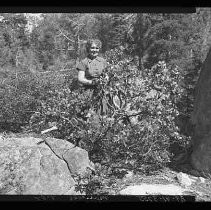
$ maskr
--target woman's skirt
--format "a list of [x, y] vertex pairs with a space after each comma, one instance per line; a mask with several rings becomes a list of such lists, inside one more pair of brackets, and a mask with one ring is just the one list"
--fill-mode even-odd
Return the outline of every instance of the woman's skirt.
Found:
[[110, 100], [109, 96], [104, 94], [103, 90], [96, 86], [84, 86], [83, 88], [85, 93], [89, 99], [89, 103], [90, 102], [87, 108], [91, 109], [97, 113], [97, 114], [102, 116], [105, 115], [109, 114], [110, 109], [109, 104]]

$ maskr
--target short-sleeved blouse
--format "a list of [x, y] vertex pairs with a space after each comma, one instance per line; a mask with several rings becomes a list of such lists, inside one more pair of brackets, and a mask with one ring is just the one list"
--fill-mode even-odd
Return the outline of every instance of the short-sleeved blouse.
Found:
[[80, 71], [85, 71], [85, 77], [88, 79], [90, 79], [98, 77], [102, 74], [104, 69], [106, 68], [107, 64], [105, 59], [97, 56], [96, 58], [92, 60], [93, 59], [88, 58], [88, 57], [80, 61], [76, 67], [77, 70]]

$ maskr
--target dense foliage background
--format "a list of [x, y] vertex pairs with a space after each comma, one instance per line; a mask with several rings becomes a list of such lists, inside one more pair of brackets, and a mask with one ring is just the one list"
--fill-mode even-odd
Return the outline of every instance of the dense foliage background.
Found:
[[[190, 116], [193, 108], [194, 90], [202, 62], [203, 62], [210, 46], [211, 12], [210, 8], [197, 8], [196, 13], [188, 14], [157, 14], [87, 13], [72, 13], [40, 14], [39, 19], [29, 14], [22, 14], [0, 13], [0, 44], [1, 48], [0, 57], [0, 125], [1, 132], [5, 131], [22, 132], [27, 130], [39, 133], [45, 129], [57, 124], [58, 130], [52, 131], [52, 135], [58, 138], [62, 138], [79, 145], [88, 151], [93, 162], [112, 163], [117, 167], [122, 166], [139, 170], [146, 170], [161, 167], [170, 162], [172, 155], [177, 152], [175, 148], [179, 150], [189, 148], [192, 131]], [[101, 79], [101, 91], [114, 97], [121, 93], [121, 103], [117, 106], [111, 107], [111, 112], [103, 119], [95, 113], [90, 111], [88, 121], [83, 117], [89, 113], [82, 113], [82, 109], [87, 103], [87, 95], [77, 86], [75, 65], [80, 54], [80, 50], [85, 40], [91, 38], [98, 38], [103, 42], [102, 53], [109, 63], [105, 73]]]

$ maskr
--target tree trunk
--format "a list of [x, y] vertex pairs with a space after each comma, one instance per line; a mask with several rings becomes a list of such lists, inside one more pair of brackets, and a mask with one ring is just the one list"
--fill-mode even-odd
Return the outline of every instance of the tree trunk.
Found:
[[204, 61], [206, 57], [209, 50], [210, 45], [209, 42], [210, 35], [211, 29], [211, 10], [210, 8], [206, 8], [207, 13], [206, 26], [203, 33], [203, 37], [202, 39], [203, 41], [201, 51], [203, 59], [202, 61]]
[[211, 84], [211, 50], [210, 50], [204, 63], [197, 83], [196, 92], [196, 97], [194, 105], [194, 110], [191, 117], [194, 125], [194, 135], [192, 141], [193, 147], [193, 151], [191, 155], [191, 163], [194, 168], [205, 173], [211, 173], [211, 117], [211, 96], [210, 92]]

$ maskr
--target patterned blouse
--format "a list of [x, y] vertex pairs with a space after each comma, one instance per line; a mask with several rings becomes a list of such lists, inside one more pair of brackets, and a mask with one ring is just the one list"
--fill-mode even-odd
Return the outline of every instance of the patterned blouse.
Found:
[[104, 69], [106, 68], [107, 64], [106, 60], [103, 58], [98, 56], [94, 59], [93, 60], [87, 57], [79, 62], [76, 67], [77, 70], [80, 71], [85, 71], [85, 75], [86, 79], [91, 79], [99, 77], [103, 72]]

